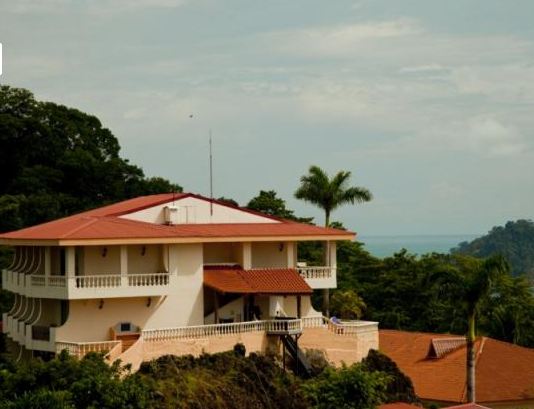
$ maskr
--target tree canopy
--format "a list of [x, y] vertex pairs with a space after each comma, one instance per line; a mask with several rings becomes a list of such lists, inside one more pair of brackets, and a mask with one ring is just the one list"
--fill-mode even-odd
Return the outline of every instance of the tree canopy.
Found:
[[340, 206], [348, 203], [352, 204], [366, 202], [372, 200], [372, 194], [368, 189], [361, 187], [352, 187], [348, 186], [351, 175], [350, 171], [340, 171], [331, 178], [328, 175], [325, 171], [317, 166], [311, 166], [307, 175], [301, 176], [301, 184], [295, 193], [295, 197], [311, 203], [325, 211], [325, 226], [329, 226], [331, 212]]
[[117, 139], [96, 117], [62, 105], [36, 100], [31, 92], [25, 89], [0, 86], [0, 192], [0, 231], [12, 230], [57, 218], [104, 204], [142, 195], [182, 190], [180, 186], [158, 177], [146, 178], [142, 170], [120, 157], [120, 147]]
[[498, 254], [504, 256], [510, 264], [514, 275], [525, 274], [534, 278], [534, 222], [529, 220], [508, 221], [504, 226], [499, 226], [495, 227], [487, 234], [470, 242], [464, 242], [459, 244], [456, 248], [452, 249], [453, 253], [465, 254], [483, 258]]

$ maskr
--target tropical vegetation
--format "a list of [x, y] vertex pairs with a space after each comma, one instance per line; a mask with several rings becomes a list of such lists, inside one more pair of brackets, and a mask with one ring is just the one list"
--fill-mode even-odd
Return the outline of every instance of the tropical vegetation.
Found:
[[337, 407], [344, 408], [371, 409], [383, 402], [401, 401], [412, 402], [417, 401], [411, 383], [386, 356], [374, 351], [369, 359], [361, 363], [337, 369], [327, 365], [313, 378], [306, 380], [299, 379], [283, 369], [278, 361], [272, 357], [252, 353], [246, 357], [243, 345], [236, 345], [233, 351], [215, 354], [204, 354], [198, 357], [188, 356], [179, 357], [167, 355], [143, 364], [137, 373], [132, 373], [118, 361], [110, 366], [101, 354], [91, 353], [79, 360], [64, 352], [48, 362], [37, 359], [16, 365], [4, 360], [0, 365], [0, 409], [79, 409], [96, 408], [100, 409], [183, 408], [245, 409], [252, 408], [287, 408], [304, 409]]
[[[295, 193], [295, 197], [308, 202], [322, 209], [325, 215], [325, 227], [329, 227], [331, 214], [337, 208], [345, 204], [351, 204], [367, 202], [372, 200], [372, 194], [368, 189], [361, 187], [349, 186], [349, 181], [352, 173], [348, 171], [340, 171], [331, 178], [324, 170], [314, 165], [309, 168], [308, 174], [301, 177], [301, 183]], [[326, 316], [330, 316], [330, 303], [329, 288], [323, 289], [323, 301], [322, 310]], [[324, 254], [328, 254], [327, 250]]]
[[453, 253], [470, 255], [475, 257], [484, 258], [497, 254], [502, 255], [510, 264], [512, 272], [515, 276], [523, 274], [527, 275], [529, 278], [534, 279], [534, 222], [531, 220], [523, 220], [511, 221], [507, 222], [504, 226], [498, 226], [494, 227], [485, 235], [470, 242], [463, 242], [451, 250]]

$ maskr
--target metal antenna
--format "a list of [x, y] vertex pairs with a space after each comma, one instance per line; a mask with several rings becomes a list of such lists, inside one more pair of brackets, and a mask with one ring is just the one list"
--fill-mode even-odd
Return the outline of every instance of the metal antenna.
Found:
[[213, 176], [212, 145], [212, 132], [210, 128], [209, 133], [209, 158], [210, 164], [209, 162], [210, 178], [210, 215], [213, 216]]

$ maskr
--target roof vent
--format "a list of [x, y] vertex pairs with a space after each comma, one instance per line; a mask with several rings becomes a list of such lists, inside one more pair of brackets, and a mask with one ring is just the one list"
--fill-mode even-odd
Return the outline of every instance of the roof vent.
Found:
[[164, 215], [165, 223], [169, 225], [173, 225], [178, 224], [179, 208], [180, 207], [174, 206], [166, 206], [164, 209]]

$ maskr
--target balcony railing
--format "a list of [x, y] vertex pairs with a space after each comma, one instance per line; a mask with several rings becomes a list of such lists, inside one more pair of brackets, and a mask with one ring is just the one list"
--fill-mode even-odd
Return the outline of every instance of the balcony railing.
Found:
[[166, 273], [132, 274], [98, 274], [76, 276], [44, 275], [29, 275], [11, 271], [3, 270], [3, 281], [4, 289], [24, 295], [34, 297], [65, 299], [69, 298], [78, 299], [98, 297], [143, 296], [154, 296], [167, 294], [170, 282], [170, 275]]
[[121, 286], [121, 275], [117, 274], [110, 274], [108, 275], [89, 275], [77, 276], [74, 278], [76, 283], [76, 288], [108, 288], [117, 287]]
[[81, 358], [85, 355], [90, 352], [103, 352], [108, 353], [114, 352], [115, 349], [119, 350], [122, 349], [122, 343], [119, 339], [115, 341], [91, 342], [72, 342], [60, 341], [56, 342], [56, 353], [60, 353], [61, 351], [65, 350], [71, 355]]
[[216, 337], [228, 335], [234, 335], [253, 332], [265, 332], [269, 334], [293, 334], [302, 332], [302, 321], [298, 319], [280, 320], [252, 321], [236, 323], [215, 324], [195, 326], [191, 326], [157, 329], [143, 330], [141, 334], [144, 341], [162, 341], [182, 339], [194, 339]]
[[301, 276], [305, 279], [324, 279], [331, 278], [335, 274], [336, 268], [328, 266], [312, 266], [308, 267], [298, 267], [297, 270]]

